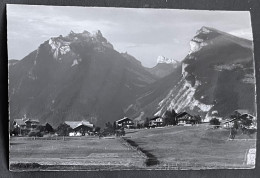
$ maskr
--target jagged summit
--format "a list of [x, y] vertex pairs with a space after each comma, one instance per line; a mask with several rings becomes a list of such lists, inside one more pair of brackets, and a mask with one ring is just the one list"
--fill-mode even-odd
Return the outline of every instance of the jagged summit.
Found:
[[55, 59], [62, 59], [62, 56], [68, 54], [66, 53], [71, 53], [72, 57], [74, 52], [70, 49], [74, 46], [87, 46], [99, 52], [103, 52], [107, 49], [113, 49], [113, 45], [104, 38], [100, 30], [95, 31], [97, 32], [91, 33], [85, 30], [81, 33], [75, 33], [74, 31], [70, 31], [68, 35], [64, 37], [61, 35], [57, 37], [53, 37], [48, 40], [47, 43], [51, 48], [51, 50]]

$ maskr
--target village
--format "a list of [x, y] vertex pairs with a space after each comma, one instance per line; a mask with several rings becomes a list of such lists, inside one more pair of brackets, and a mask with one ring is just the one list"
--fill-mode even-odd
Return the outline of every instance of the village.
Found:
[[76, 137], [83, 136], [98, 136], [99, 138], [109, 136], [125, 136], [125, 129], [144, 129], [163, 128], [169, 126], [192, 126], [202, 124], [206, 124], [211, 125], [213, 129], [221, 128], [230, 129], [230, 138], [234, 139], [238, 129], [242, 130], [243, 133], [255, 133], [257, 128], [256, 121], [256, 117], [251, 114], [246, 110], [239, 109], [234, 111], [230, 116], [224, 119], [218, 118], [213, 118], [208, 122], [204, 122], [202, 118], [198, 115], [193, 116], [189, 113], [185, 112], [176, 113], [174, 110], [170, 111], [166, 111], [163, 116], [157, 116], [146, 118], [142, 122], [131, 119], [128, 117], [124, 117], [111, 123], [109, 122], [105, 123], [104, 129], [101, 128], [86, 120], [78, 121], [66, 121], [62, 123], [56, 128], [54, 128], [48, 123], [41, 124], [39, 120], [35, 119], [29, 118], [25, 115], [20, 119], [15, 119], [11, 125], [10, 130], [10, 136], [35, 137], [62, 136]]
[[[53, 128], [49, 123], [41, 124], [39, 120], [26, 117], [25, 115], [22, 119], [15, 119], [11, 125], [10, 140], [10, 165], [12, 169], [19, 170], [25, 169], [36, 170], [57, 170], [61, 168], [66, 169], [103, 170], [126, 169], [162, 169], [166, 170], [187, 169], [211, 169], [231, 167], [233, 168], [244, 167], [252, 168], [255, 158], [251, 159], [249, 152], [255, 151], [256, 125], [256, 118], [251, 114], [245, 110], [236, 110], [226, 119], [213, 118], [208, 122], [204, 122], [202, 118], [198, 115], [194, 116], [186, 112], [177, 113], [174, 110], [168, 111], [162, 116], [147, 117], [142, 122], [138, 122], [134, 119], [128, 117], [124, 117], [113, 122], [114, 123], [107, 122], [103, 129], [86, 120], [78, 121], [69, 121], [59, 124], [57, 128]], [[241, 158], [241, 153], [246, 156]]]

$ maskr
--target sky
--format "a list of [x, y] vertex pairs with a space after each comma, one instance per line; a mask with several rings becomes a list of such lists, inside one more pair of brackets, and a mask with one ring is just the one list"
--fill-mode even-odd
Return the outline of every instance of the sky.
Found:
[[252, 40], [252, 33], [250, 13], [245, 11], [223, 11], [189, 10], [160, 9], [142, 8], [119, 8], [87, 7], [63, 6], [46, 6], [24, 5], [7, 5], [7, 19], [8, 59], [16, 59], [20, 60], [31, 52], [38, 48], [38, 46], [48, 39], [61, 35], [66, 36], [71, 30], [78, 34], [85, 30], [92, 32], [100, 30], [105, 38], [111, 43], [118, 52], [126, 52], [132, 55], [140, 61], [146, 67], [152, 67], [156, 65], [157, 57], [161, 55], [170, 58], [181, 61], [188, 53], [190, 48], [189, 43], [198, 30], [203, 26], [207, 26], [244, 38]]

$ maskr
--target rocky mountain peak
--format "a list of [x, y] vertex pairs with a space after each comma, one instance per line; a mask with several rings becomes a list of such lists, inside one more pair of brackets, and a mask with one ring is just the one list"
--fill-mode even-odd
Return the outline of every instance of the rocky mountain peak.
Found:
[[85, 30], [81, 33], [76, 33], [72, 31], [66, 36], [64, 37], [61, 35], [57, 37], [53, 37], [48, 40], [47, 43], [51, 48], [51, 52], [53, 53], [53, 57], [56, 59], [61, 59], [63, 55], [65, 55], [70, 52], [73, 53], [71, 49], [71, 47], [77, 45], [75, 46], [81, 45], [81, 47], [87, 46], [90, 47], [99, 52], [103, 52], [107, 49], [113, 49], [113, 45], [107, 41], [107, 39], [103, 37], [103, 36], [100, 30], [99, 30], [95, 32], [91, 33]]

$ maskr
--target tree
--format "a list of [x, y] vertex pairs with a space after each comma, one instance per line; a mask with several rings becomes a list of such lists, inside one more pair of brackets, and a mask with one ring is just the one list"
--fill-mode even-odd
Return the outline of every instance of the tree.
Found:
[[138, 129], [142, 128], [142, 124], [138, 123], [137, 124], [137, 129]]
[[235, 128], [231, 128], [230, 133], [230, 137], [229, 135], [230, 139], [234, 139], [237, 133], [237, 132]]
[[113, 129], [116, 130], [117, 128], [116, 122], [114, 122], [113, 125]]
[[171, 111], [169, 110], [166, 111], [164, 115], [164, 125], [176, 125], [178, 123], [176, 118], [177, 114], [173, 108]]
[[95, 132], [99, 133], [101, 129], [100, 127], [95, 127]]
[[210, 121], [210, 125], [214, 125], [214, 128], [218, 128], [220, 124], [220, 121], [216, 118], [212, 118]]
[[236, 120], [235, 119], [233, 126], [234, 129], [238, 129], [239, 127], [238, 121]]
[[200, 123], [202, 122], [202, 120], [200, 116], [201, 115], [195, 115], [194, 118], [195, 122]]
[[102, 134], [105, 135], [110, 135], [115, 134], [115, 130], [113, 126], [110, 122], [106, 122], [108, 123], [105, 123], [105, 127], [104, 130]]
[[252, 125], [253, 121], [246, 116], [248, 115], [241, 115], [239, 118], [240, 122], [241, 120], [241, 125], [245, 127], [248, 127]]
[[60, 124], [56, 130], [58, 131], [56, 131], [58, 135], [63, 136], [67, 136], [70, 134], [68, 133], [74, 130], [68, 125], [64, 123], [63, 123], [61, 124]]
[[54, 131], [53, 127], [48, 123], [46, 123], [45, 127], [45, 131], [48, 133], [53, 133]]
[[15, 127], [11, 132], [12, 135], [16, 136], [20, 134], [21, 134], [21, 129], [19, 127]]
[[144, 127], [149, 127], [149, 124], [150, 120], [147, 116], [144, 122]]

